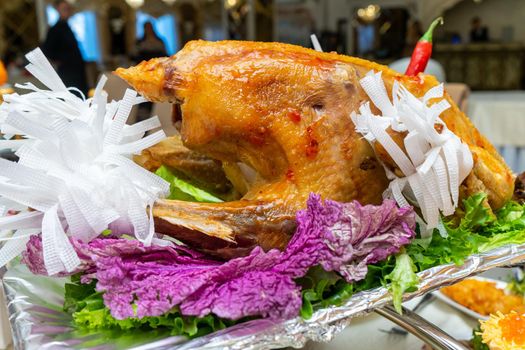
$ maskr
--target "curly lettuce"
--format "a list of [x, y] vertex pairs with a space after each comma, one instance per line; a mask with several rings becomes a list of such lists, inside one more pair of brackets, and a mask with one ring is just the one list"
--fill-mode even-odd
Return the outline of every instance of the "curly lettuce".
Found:
[[428, 268], [444, 264], [453, 263], [461, 265], [466, 257], [473, 254], [485, 252], [505, 245], [525, 243], [525, 211], [523, 206], [514, 202], [509, 202], [494, 214], [485, 206], [486, 194], [482, 193], [471, 196], [464, 201], [464, 213], [458, 223], [454, 220], [445, 221], [444, 223], [447, 233], [446, 237], [441, 236], [437, 230], [434, 231], [431, 242], [427, 245], [417, 240], [407, 246], [407, 252], [417, 267], [418, 271], [422, 271]]
[[404, 252], [395, 256], [396, 262], [393, 271], [385, 276], [385, 280], [390, 283], [390, 289], [392, 296], [394, 306], [397, 312], [401, 313], [402, 309], [401, 307], [403, 295], [406, 292], [416, 291], [418, 287], [419, 279], [416, 274], [417, 269], [409, 255]]

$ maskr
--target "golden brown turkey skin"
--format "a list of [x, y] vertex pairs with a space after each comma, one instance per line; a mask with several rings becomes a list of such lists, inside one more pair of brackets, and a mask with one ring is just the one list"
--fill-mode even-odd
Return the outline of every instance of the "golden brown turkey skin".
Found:
[[[381, 71], [389, 92], [394, 80], [398, 80], [417, 96], [421, 96], [430, 88], [439, 83], [431, 76], [406, 77], [380, 65], [364, 60], [332, 53], [322, 53], [288, 44], [226, 41], [220, 42], [192, 41], [173, 57], [154, 59], [131, 68], [117, 70], [117, 74], [126, 80], [138, 91], [153, 101], [167, 101], [180, 104], [182, 115], [181, 135], [185, 146], [208, 157], [230, 163], [243, 162], [258, 171], [258, 180], [240, 201], [217, 204], [202, 204], [162, 201], [153, 209], [160, 232], [181, 237], [181, 227], [185, 227], [184, 240], [197, 244], [203, 239], [197, 232], [236, 241], [230, 244], [218, 254], [226, 257], [237, 255], [237, 249], [260, 245], [265, 249], [284, 246], [292, 232], [295, 212], [304, 207], [309, 194], [313, 192], [337, 201], [357, 200], [363, 203], [379, 203], [388, 183], [383, 169], [370, 145], [357, 133], [349, 117], [367, 98], [358, 81], [370, 70]], [[447, 126], [469, 145], [474, 157], [474, 170], [462, 185], [461, 194], [466, 195], [485, 190], [492, 208], [498, 208], [513, 195], [513, 176], [494, 148], [446, 95], [452, 107], [441, 115]], [[188, 215], [188, 225], [177, 215]], [[194, 222], [207, 217], [207, 225]], [[207, 245], [204, 250], [213, 251], [215, 247]], [[388, 162], [386, 155], [382, 160]]]

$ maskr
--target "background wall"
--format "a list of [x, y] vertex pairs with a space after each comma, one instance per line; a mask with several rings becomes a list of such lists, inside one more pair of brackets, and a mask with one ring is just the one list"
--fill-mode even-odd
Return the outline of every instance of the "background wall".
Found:
[[447, 31], [454, 32], [458, 32], [461, 36], [464, 42], [468, 42], [469, 36], [471, 19], [476, 16], [480, 17], [483, 24], [489, 28], [489, 33], [491, 40], [500, 40], [505, 39], [504, 32], [506, 27], [514, 27], [513, 41], [525, 42], [525, 22], [524, 18], [525, 12], [525, 0], [484, 0], [479, 3], [465, 0], [459, 3], [449, 10], [445, 12], [445, 27]]
[[[337, 30], [337, 24], [339, 19], [348, 19], [350, 24], [355, 25], [354, 17], [356, 9], [368, 6], [370, 3], [379, 5], [383, 8], [403, 8], [407, 10], [411, 18], [420, 20], [425, 29], [432, 21], [432, 20], [460, 2], [473, 4], [473, 0], [377, 0], [373, 1], [369, 0], [328, 0], [324, 1], [314, 0], [303, 0], [312, 10], [317, 30], [329, 30], [333, 31]], [[353, 30], [351, 25], [347, 26], [347, 45], [350, 53], [355, 44], [353, 41]], [[285, 3], [294, 2], [294, 0], [274, 0], [278, 3]], [[521, 1], [525, 5], [525, 0], [514, 0], [517, 2]], [[464, 18], [465, 14], [458, 16]], [[467, 18], [470, 18], [467, 12]]]
[[[370, 4], [376, 4], [385, 7], [399, 7], [406, 8], [413, 17], [419, 19], [425, 27], [436, 17], [460, 2], [473, 4], [473, 0], [378, 0], [374, 1], [368, 0], [332, 0], [324, 1], [306, 0], [307, 3], [311, 3], [313, 9], [317, 5], [316, 19], [323, 29], [335, 30], [338, 18], [347, 18], [351, 15], [353, 10], [360, 7], [365, 7]], [[525, 1], [521, 0], [514, 0], [514, 2], [520, 2], [525, 5]], [[286, 2], [290, 0], [277, 0], [277, 2]], [[497, 3], [500, 0], [492, 0]], [[501, 0], [502, 3], [508, 0]]]

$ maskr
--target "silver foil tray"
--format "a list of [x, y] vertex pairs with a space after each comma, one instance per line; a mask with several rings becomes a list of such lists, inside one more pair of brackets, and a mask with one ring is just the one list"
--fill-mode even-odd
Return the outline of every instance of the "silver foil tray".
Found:
[[[190, 340], [183, 337], [170, 336], [167, 330], [156, 330], [125, 332], [107, 330], [96, 332], [81, 332], [71, 326], [71, 316], [62, 311], [65, 279], [53, 278], [32, 275], [24, 265], [16, 265], [5, 273], [3, 282], [13, 333], [14, 349], [95, 349], [99, 350], [114, 349], [217, 349], [266, 349], [288, 347], [301, 347], [309, 340], [327, 342], [349, 325], [351, 318], [366, 314], [391, 302], [391, 297], [386, 288], [382, 287], [358, 293], [341, 306], [317, 310], [309, 320], [297, 318], [281, 322], [257, 320], [244, 323], [198, 338]], [[451, 264], [438, 266], [424, 271], [418, 274], [421, 281], [419, 290], [405, 295], [403, 300], [408, 300], [471, 276], [496, 267], [512, 265], [525, 261], [525, 244], [506, 246], [467, 258], [462, 266]]]

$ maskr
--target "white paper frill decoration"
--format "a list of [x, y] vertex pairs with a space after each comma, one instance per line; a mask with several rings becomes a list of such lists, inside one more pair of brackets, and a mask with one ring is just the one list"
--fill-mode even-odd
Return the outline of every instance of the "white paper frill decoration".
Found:
[[[360, 106], [359, 113], [352, 113], [351, 118], [356, 128], [371, 144], [379, 142], [385, 149], [405, 176], [399, 177], [385, 167], [386, 172], [391, 182], [384, 196], [394, 198], [401, 207], [412, 204], [420, 208], [428, 230], [422, 230], [423, 236], [428, 236], [433, 228], [440, 227], [440, 212], [445, 216], [452, 215], [458, 204], [459, 186], [473, 168], [473, 159], [469, 148], [451, 131], [439, 117], [450, 105], [445, 98], [429, 106], [429, 100], [443, 97], [444, 89], [442, 84], [429, 89], [422, 98], [417, 98], [396, 80], [392, 89], [392, 101], [389, 97], [380, 72], [376, 73], [371, 71], [359, 82], [373, 104], [381, 111], [381, 115], [374, 115], [370, 108], [370, 101]], [[397, 132], [407, 132], [404, 142], [406, 153], [401, 149], [387, 132], [388, 127]], [[437, 131], [435, 125], [439, 125], [441, 130]]]
[[[39, 48], [26, 55], [29, 62], [27, 70], [49, 89], [40, 89], [30, 83], [16, 86], [29, 92], [21, 95], [13, 94], [4, 96], [5, 101], [0, 107], [0, 131], [7, 135], [17, 134], [24, 136], [24, 140], [0, 140], [0, 149], [12, 148], [20, 159], [17, 163], [0, 158], [0, 199], [11, 201], [34, 210], [21, 212], [16, 215], [0, 217], [0, 240], [6, 241], [0, 251], [0, 266], [4, 265], [23, 251], [30, 235], [42, 232], [44, 262], [49, 276], [64, 271], [72, 272], [81, 262], [69, 240], [69, 236], [88, 242], [112, 225], [126, 228], [139, 240], [148, 246], [154, 238], [154, 230], [151, 207], [155, 200], [169, 193], [169, 183], [137, 165], [131, 160], [131, 156], [161, 141], [166, 136], [161, 129], [145, 137], [145, 132], [161, 127], [157, 116], [133, 125], [125, 125], [133, 105], [146, 101], [134, 91], [128, 88], [122, 100], [109, 102], [103, 88], [107, 78], [102, 76], [95, 90], [93, 98], [83, 99], [71, 92], [76, 89], [66, 87]], [[10, 204], [4, 204], [4, 208], [10, 209]]]

